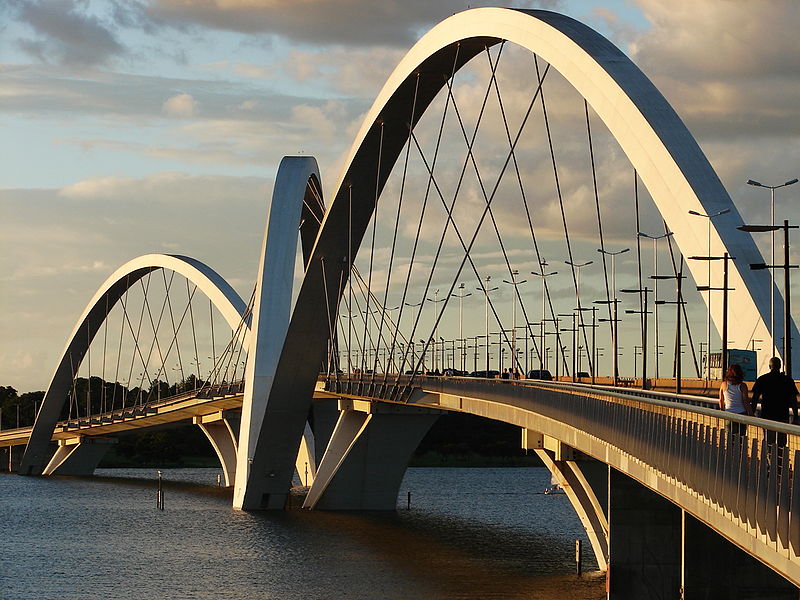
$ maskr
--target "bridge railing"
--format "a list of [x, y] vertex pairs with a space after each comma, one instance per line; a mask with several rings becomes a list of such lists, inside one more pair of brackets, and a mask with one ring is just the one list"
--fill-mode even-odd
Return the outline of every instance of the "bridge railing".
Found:
[[[413, 385], [418, 390], [477, 399], [514, 406], [568, 424], [617, 448], [634, 460], [648, 466], [701, 500], [793, 562], [800, 559], [800, 427], [721, 411], [707, 400], [664, 393], [636, 391], [604, 388], [596, 386], [555, 382], [443, 377], [416, 377]], [[401, 378], [396, 385], [383, 385], [367, 376], [355, 378], [342, 377], [328, 384], [330, 391], [382, 400], [407, 401], [411, 393], [406, 384], [410, 378]]]

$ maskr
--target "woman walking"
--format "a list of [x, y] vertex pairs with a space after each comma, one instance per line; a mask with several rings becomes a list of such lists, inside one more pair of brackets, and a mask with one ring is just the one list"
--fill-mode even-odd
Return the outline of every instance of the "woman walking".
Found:
[[[749, 394], [747, 385], [743, 381], [743, 372], [740, 365], [734, 363], [729, 366], [725, 374], [725, 378], [720, 387], [719, 394], [719, 405], [721, 410], [736, 414], [754, 416], [753, 412], [749, 399]], [[729, 424], [729, 432], [741, 435], [745, 435], [746, 429], [746, 424], [732, 421]]]

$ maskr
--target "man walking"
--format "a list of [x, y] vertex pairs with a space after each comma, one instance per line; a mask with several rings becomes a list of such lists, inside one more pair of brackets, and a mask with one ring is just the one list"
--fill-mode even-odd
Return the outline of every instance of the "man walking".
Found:
[[[759, 416], [762, 418], [785, 423], [789, 422], [789, 409], [791, 408], [793, 415], [792, 423], [797, 423], [798, 415], [798, 409], [797, 402], [798, 390], [793, 380], [780, 371], [781, 367], [781, 360], [777, 357], [772, 357], [769, 362], [769, 373], [762, 375], [756, 380], [752, 392], [751, 402], [754, 412], [760, 398], [761, 402], [761, 410]], [[776, 433], [767, 429], [767, 443], [776, 443]], [[786, 434], [777, 434], [777, 443], [782, 446], [786, 444]]]

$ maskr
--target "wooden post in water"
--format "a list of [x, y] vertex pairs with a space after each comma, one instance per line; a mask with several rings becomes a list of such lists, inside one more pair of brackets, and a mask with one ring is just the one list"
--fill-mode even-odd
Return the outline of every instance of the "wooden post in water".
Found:
[[576, 570], [576, 574], [581, 577], [582, 571], [582, 540], [577, 539], [575, 543], [575, 552]]
[[158, 476], [157, 499], [157, 509], [163, 511], [164, 509], [164, 499], [163, 490], [162, 475], [162, 471], [158, 470], [157, 472]]

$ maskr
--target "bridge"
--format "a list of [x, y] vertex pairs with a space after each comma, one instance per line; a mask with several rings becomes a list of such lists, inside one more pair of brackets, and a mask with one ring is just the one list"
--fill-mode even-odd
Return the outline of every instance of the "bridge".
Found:
[[[728, 322], [734, 322], [740, 348], [765, 340], [758, 367], [777, 352], [791, 375], [794, 323], [774, 320], [777, 289], [766, 271], [747, 268], [765, 261], [715, 172], [680, 118], [644, 74], [612, 43], [577, 21], [553, 12], [488, 8], [457, 13], [432, 29], [400, 61], [364, 119], [333, 192], [325, 201], [318, 166], [312, 156], [284, 157], [277, 174], [253, 293], [246, 303], [223, 277], [195, 258], [153, 254], [133, 259], [107, 278], [76, 322], [33, 423], [0, 432], [16, 472], [27, 475], [91, 474], [119, 432], [189, 422], [200, 426], [217, 452], [236, 509], [283, 509], [296, 474], [306, 486], [305, 509], [393, 509], [409, 458], [434, 421], [447, 410], [468, 413], [520, 426], [522, 446], [538, 454], [566, 491], [589, 536], [598, 564], [609, 573], [609, 598], [737, 597], [744, 590], [759, 597], [796, 598], [800, 579], [800, 427], [719, 411], [710, 399], [688, 394], [685, 366], [695, 366], [695, 389], [714, 390], [711, 347], [718, 340], [723, 368], [729, 347]], [[705, 361], [694, 358], [697, 314], [686, 307], [697, 297], [704, 301]], [[664, 326], [674, 313], [672, 378], [661, 377]], [[635, 285], [617, 285], [616, 259], [635, 255]], [[620, 340], [633, 348], [634, 376], [622, 376]], [[632, 221], [635, 252], [621, 246], [617, 223]], [[558, 162], [580, 148], [587, 166], [580, 174]], [[522, 268], [539, 280], [542, 295], [527, 293]], [[645, 265], [646, 239], [652, 240], [652, 274]], [[675, 295], [666, 300], [664, 279], [672, 280]], [[610, 371], [600, 370], [601, 356], [610, 356]], [[681, 282], [692, 277], [702, 297]], [[632, 304], [622, 313], [620, 293]], [[304, 276], [295, 287], [296, 262]], [[648, 205], [659, 218], [646, 220]]]

